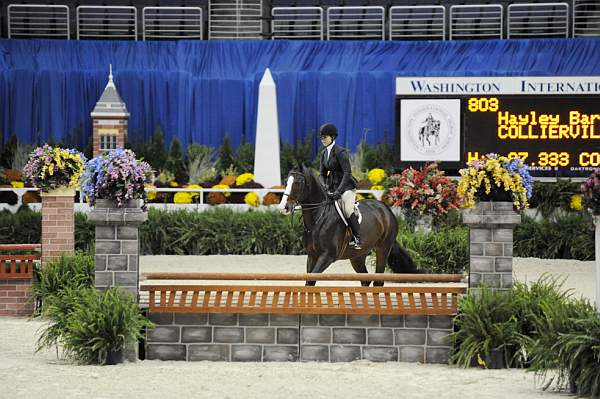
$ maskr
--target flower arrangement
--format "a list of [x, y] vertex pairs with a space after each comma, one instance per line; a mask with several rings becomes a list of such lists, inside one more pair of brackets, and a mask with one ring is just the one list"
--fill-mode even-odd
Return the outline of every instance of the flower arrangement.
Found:
[[461, 177], [458, 186], [458, 193], [463, 201], [463, 207], [469, 208], [474, 206], [476, 200], [484, 200], [511, 201], [517, 209], [526, 209], [529, 205], [528, 201], [531, 197], [533, 182], [527, 167], [520, 158], [511, 159], [494, 153], [490, 153], [479, 159], [467, 163], [468, 167], [459, 171]]
[[254, 192], [249, 192], [245, 195], [244, 200], [245, 204], [255, 207], [257, 207], [260, 203], [260, 199], [258, 195]]
[[583, 197], [583, 201], [586, 207], [592, 214], [596, 215], [600, 215], [600, 169], [595, 169], [587, 179], [582, 183], [580, 187]]
[[368, 173], [367, 176], [370, 182], [374, 185], [378, 185], [386, 176], [385, 172], [383, 169], [377, 168], [373, 168], [375, 169], [371, 169]]
[[254, 180], [254, 175], [251, 173], [244, 173], [235, 178], [235, 185], [237, 186], [241, 186]]
[[58, 147], [52, 147], [46, 144], [44, 146], [36, 148], [30, 155], [29, 160], [23, 169], [26, 177], [33, 186], [39, 188], [43, 193], [63, 187], [70, 188], [77, 186], [85, 168], [86, 157], [78, 151], [73, 149], [65, 149]]
[[136, 159], [134, 153], [130, 150], [116, 149], [96, 157], [89, 161], [83, 175], [83, 192], [88, 198], [89, 204], [93, 207], [97, 199], [114, 199], [119, 207], [123, 207], [128, 200], [137, 199], [145, 200], [143, 208], [145, 209], [145, 201], [147, 197], [144, 188], [146, 183], [152, 180], [153, 176], [153, 172], [149, 164]]
[[401, 174], [392, 180], [398, 183], [390, 188], [387, 194], [390, 200], [393, 201], [393, 206], [398, 206], [404, 208], [411, 216], [424, 215], [429, 215], [434, 218], [438, 219], [447, 214], [450, 209], [457, 209], [460, 205], [460, 201], [458, 197], [455, 183], [439, 169], [436, 163], [432, 163], [426, 165], [418, 170], [411, 168], [404, 169]]

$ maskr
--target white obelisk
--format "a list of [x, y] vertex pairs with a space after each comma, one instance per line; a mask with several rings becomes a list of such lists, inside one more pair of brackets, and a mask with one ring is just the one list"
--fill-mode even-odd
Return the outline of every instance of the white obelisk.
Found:
[[254, 181], [261, 184], [267, 188], [281, 184], [280, 165], [280, 146], [276, 90], [275, 83], [269, 69], [267, 68], [262, 78], [259, 88], [259, 93], [257, 117], [255, 149], [254, 174]]

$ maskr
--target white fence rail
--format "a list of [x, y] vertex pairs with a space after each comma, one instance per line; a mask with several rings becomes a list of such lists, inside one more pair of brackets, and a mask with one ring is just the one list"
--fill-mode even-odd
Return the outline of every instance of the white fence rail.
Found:
[[142, 11], [142, 24], [143, 40], [170, 39], [203, 39], [203, 21], [202, 8], [198, 7], [144, 7]]
[[449, 36], [450, 40], [457, 39], [503, 39], [503, 9], [502, 5], [483, 4], [481, 5], [454, 5], [450, 7], [450, 29]]
[[8, 30], [8, 38], [26, 38], [30, 37], [43, 38], [70, 39], [70, 17], [68, 5], [22, 4], [10, 4], [7, 8]]
[[323, 9], [320, 7], [274, 7], [272, 10], [272, 19], [271, 23], [272, 31], [272, 39], [314, 39], [323, 40]]
[[507, 20], [507, 38], [531, 38], [540, 37], [544, 38], [557, 37], [562, 37], [567, 38], [569, 35], [569, 3], [522, 3], [508, 5]]
[[389, 36], [390, 40], [446, 40], [446, 8], [440, 5], [438, 6], [394, 6], [389, 9]]
[[130, 39], [137, 40], [138, 33], [137, 22], [137, 11], [136, 7], [130, 6], [80, 6], [76, 8], [77, 22], [77, 39]]
[[344, 39], [358, 39], [385, 40], [385, 11], [384, 7], [378, 6], [373, 6], [353, 7], [346, 6], [342, 7], [329, 7], [327, 10], [327, 40]]

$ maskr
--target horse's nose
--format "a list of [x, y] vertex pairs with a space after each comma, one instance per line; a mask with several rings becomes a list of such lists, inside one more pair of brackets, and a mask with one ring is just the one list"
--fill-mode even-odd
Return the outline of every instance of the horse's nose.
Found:
[[283, 198], [282, 201], [279, 203], [278, 208], [280, 213], [286, 215], [290, 212], [289, 211], [287, 207], [287, 200], [286, 202]]

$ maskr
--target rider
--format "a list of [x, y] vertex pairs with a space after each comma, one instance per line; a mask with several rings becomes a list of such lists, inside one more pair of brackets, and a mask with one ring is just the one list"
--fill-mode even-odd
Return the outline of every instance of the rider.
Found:
[[352, 175], [348, 152], [346, 149], [336, 144], [335, 140], [338, 134], [336, 126], [328, 123], [320, 126], [320, 136], [322, 144], [325, 148], [321, 154], [320, 159], [320, 174], [322, 182], [326, 188], [328, 197], [333, 200], [341, 200], [341, 206], [351, 228], [353, 236], [350, 245], [356, 249], [361, 249], [360, 236], [360, 227], [357, 216], [354, 211], [354, 206], [356, 199], [356, 183]]

